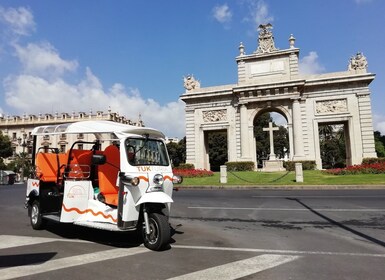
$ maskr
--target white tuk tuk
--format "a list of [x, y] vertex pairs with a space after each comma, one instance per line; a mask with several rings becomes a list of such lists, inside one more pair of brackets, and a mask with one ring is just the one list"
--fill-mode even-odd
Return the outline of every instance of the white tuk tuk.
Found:
[[[84, 121], [75, 123], [36, 127], [32, 132], [33, 140], [33, 154], [32, 163], [35, 168], [35, 172], [28, 180], [25, 206], [28, 210], [31, 224], [34, 229], [41, 229], [47, 220], [52, 220], [63, 223], [71, 223], [82, 226], [115, 231], [125, 231], [138, 230], [142, 232], [144, 244], [148, 249], [159, 250], [170, 243], [170, 226], [168, 220], [172, 201], [173, 183], [182, 183], [182, 177], [173, 176], [172, 168], [169, 160], [163, 134], [157, 130], [151, 128], [134, 126], [108, 121]], [[52, 135], [59, 135], [59, 138], [76, 138], [67, 152], [49, 147], [47, 139]], [[94, 135], [92, 141], [86, 139], [85, 134]]]

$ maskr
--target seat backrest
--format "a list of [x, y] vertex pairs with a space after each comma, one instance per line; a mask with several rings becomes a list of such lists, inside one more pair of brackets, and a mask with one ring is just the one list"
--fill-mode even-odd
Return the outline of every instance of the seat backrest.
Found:
[[89, 150], [84, 150], [72, 149], [67, 152], [67, 157], [69, 158], [68, 163], [66, 175], [67, 178], [74, 179], [78, 179], [80, 180], [89, 178], [91, 169], [91, 164], [93, 151]]
[[64, 154], [48, 153], [38, 153], [37, 152], [35, 161], [36, 167], [36, 172], [39, 179], [45, 182], [57, 182], [57, 181], [62, 174], [62, 172], [61, 171], [58, 175], [58, 171], [62, 165], [66, 160], [66, 155]]
[[[118, 188], [116, 185], [118, 175], [120, 168], [120, 157], [119, 148], [114, 145], [110, 145], [105, 149], [103, 154], [106, 156], [106, 163], [98, 166], [99, 190], [103, 195], [116, 194], [116, 198], [118, 193]], [[109, 203], [107, 200], [106, 202], [110, 204], [116, 204], [114, 203]]]

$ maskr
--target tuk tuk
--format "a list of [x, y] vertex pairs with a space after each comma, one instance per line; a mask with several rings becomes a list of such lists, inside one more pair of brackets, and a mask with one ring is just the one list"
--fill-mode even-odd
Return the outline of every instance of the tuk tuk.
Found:
[[[165, 246], [169, 244], [171, 232], [168, 220], [172, 200], [173, 184], [182, 182], [182, 178], [173, 174], [164, 139], [164, 134], [155, 129], [124, 124], [108, 121], [83, 121], [73, 123], [47, 126], [39, 126], [32, 131], [33, 141], [33, 151], [32, 163], [35, 168], [34, 174], [27, 180], [26, 205], [31, 224], [33, 229], [42, 229], [47, 220], [112, 231], [130, 231], [137, 230], [142, 234], [144, 245], [151, 250], [160, 250]], [[53, 135], [74, 140], [66, 152], [58, 149], [49, 147], [46, 140]]]

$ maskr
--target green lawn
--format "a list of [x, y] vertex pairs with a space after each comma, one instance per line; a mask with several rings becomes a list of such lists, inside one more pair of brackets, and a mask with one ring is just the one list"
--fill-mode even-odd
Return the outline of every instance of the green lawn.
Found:
[[376, 185], [385, 185], [385, 174], [375, 174], [353, 175], [342, 175], [338, 176], [334, 175], [329, 175], [317, 170], [313, 170], [309, 171], [304, 171], [304, 183], [299, 183], [295, 182], [295, 172], [276, 172], [272, 173], [248, 171], [240, 172], [228, 172], [228, 184], [220, 184], [219, 181], [220, 176], [219, 172], [214, 173], [215, 176], [199, 178], [185, 178], [181, 186], [206, 186], [210, 185], [214, 186], [219, 185], [291, 185], [369, 185], [367, 184]]

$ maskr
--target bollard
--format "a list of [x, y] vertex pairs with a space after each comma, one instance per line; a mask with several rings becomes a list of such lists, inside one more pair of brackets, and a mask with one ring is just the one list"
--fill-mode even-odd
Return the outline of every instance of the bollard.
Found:
[[226, 184], [227, 182], [227, 166], [225, 165], [221, 165], [220, 168], [220, 183], [222, 184]]
[[302, 163], [295, 163], [295, 168], [296, 178], [296, 182], [302, 183], [304, 179], [303, 178], [303, 172]]

